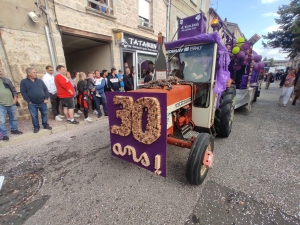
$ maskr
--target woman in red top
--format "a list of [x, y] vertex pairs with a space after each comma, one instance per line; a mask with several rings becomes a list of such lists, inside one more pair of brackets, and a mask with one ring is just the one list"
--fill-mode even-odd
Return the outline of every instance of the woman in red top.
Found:
[[66, 72], [65, 67], [61, 65], [58, 65], [56, 69], [58, 73], [55, 77], [55, 83], [57, 90], [57, 94], [58, 96], [61, 100], [63, 107], [64, 114], [69, 122], [73, 124], [77, 124], [80, 122], [77, 122], [74, 118], [74, 110], [75, 106], [74, 101], [74, 96], [75, 92], [74, 88], [69, 79], [65, 76]]

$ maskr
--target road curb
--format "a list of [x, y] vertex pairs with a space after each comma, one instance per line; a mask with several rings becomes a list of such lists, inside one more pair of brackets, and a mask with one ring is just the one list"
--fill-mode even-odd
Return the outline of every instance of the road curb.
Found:
[[97, 122], [105, 119], [107, 118], [99, 118], [101, 119], [96, 119], [91, 123], [84, 121], [79, 122], [77, 125], [71, 124], [62, 125], [57, 127], [53, 127], [52, 130], [41, 129], [38, 133], [27, 133], [17, 136], [10, 137], [10, 140], [5, 142], [6, 141], [0, 141], [0, 149], [6, 147], [28, 141], [36, 139], [53, 134], [56, 134], [67, 130], [71, 130], [79, 126], [90, 125], [88, 124], [93, 124], [93, 122]]

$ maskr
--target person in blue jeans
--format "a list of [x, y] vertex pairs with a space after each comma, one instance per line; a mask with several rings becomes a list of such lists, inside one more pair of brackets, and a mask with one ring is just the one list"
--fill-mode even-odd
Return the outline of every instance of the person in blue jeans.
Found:
[[100, 77], [100, 73], [96, 73], [95, 82], [95, 91], [93, 95], [93, 98], [96, 104], [96, 109], [98, 113], [98, 117], [99, 119], [102, 115], [102, 113], [100, 109], [100, 106], [102, 103], [103, 109], [105, 116], [108, 116], [107, 109], [107, 105], [106, 107], [107, 102], [106, 97], [104, 90], [105, 84], [106, 84], [104, 78]]
[[17, 109], [17, 92], [11, 81], [8, 79], [3, 77], [3, 72], [4, 71], [0, 70], [0, 133], [1, 133], [0, 137], [1, 137], [3, 141], [8, 141], [9, 139], [7, 132], [6, 124], [6, 115], [8, 114], [9, 118], [9, 122], [11, 130], [11, 134], [18, 134], [16, 135], [22, 134], [22, 132], [18, 130]]
[[40, 111], [42, 118], [42, 124], [45, 130], [46, 129], [50, 130], [53, 128], [49, 126], [48, 121], [48, 110], [47, 105], [49, 97], [49, 93], [47, 88], [43, 81], [37, 78], [37, 71], [33, 68], [27, 68], [26, 70], [27, 78], [23, 79], [20, 84], [20, 88], [23, 98], [28, 104], [28, 108], [32, 118], [32, 122], [34, 129], [33, 133], [38, 133], [40, 128], [38, 117], [38, 110]]

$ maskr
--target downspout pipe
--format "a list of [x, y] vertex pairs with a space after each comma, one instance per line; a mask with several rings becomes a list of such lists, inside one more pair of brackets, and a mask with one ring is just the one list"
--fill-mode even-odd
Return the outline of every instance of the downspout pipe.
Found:
[[56, 48], [54, 39], [53, 35], [53, 31], [51, 25], [50, 17], [49, 13], [48, 0], [44, 0], [45, 6], [46, 11], [45, 12], [47, 20], [47, 22], [48, 26], [45, 26], [45, 30], [47, 39], [47, 42], [49, 50], [52, 67], [54, 69], [56, 69], [56, 67], [58, 64]]
[[170, 31], [170, 12], [171, 4], [171, 0], [166, 0], [168, 1], [167, 4], [167, 17], [166, 32], [166, 41], [169, 41]]
[[57, 68], [56, 67], [56, 62], [53, 50], [52, 43], [50, 35], [49, 28], [50, 27], [46, 26], [44, 27], [46, 36], [47, 44], [50, 56], [51, 64], [53, 69]]

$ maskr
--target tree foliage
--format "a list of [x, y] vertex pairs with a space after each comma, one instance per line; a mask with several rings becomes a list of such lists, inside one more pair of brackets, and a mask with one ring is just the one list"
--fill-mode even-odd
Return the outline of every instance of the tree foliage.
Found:
[[300, 52], [300, 0], [291, 0], [290, 5], [285, 5], [279, 6], [277, 13], [280, 15], [280, 18], [274, 20], [279, 26], [279, 30], [271, 32], [270, 31], [267, 35], [263, 35], [263, 38], [267, 40], [267, 44], [263, 42], [264, 47], [281, 48], [283, 52], [288, 53], [288, 57], [292, 59]]
[[268, 66], [272, 67], [275, 66], [275, 62], [273, 58], [270, 58], [268, 62]]
[[267, 57], [264, 57], [263, 61], [268, 61]]

